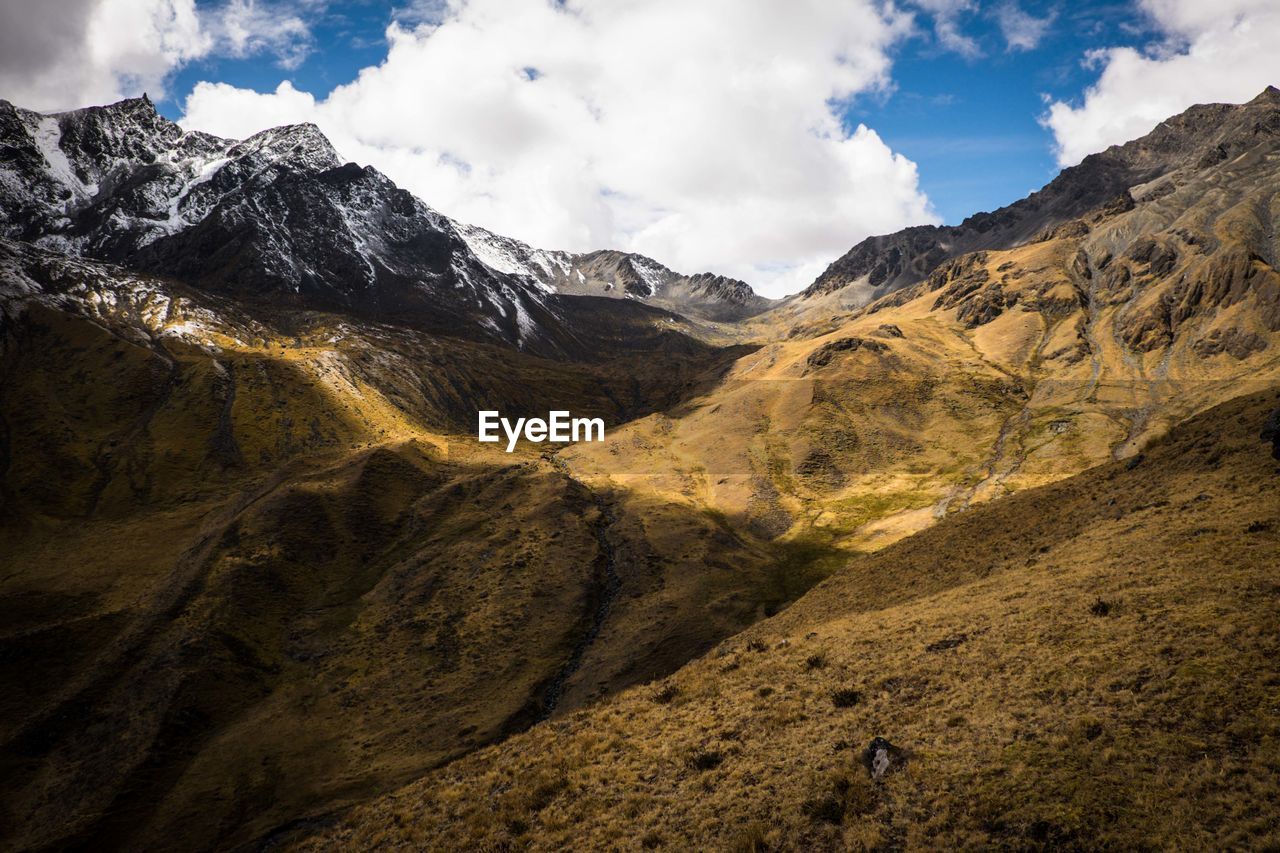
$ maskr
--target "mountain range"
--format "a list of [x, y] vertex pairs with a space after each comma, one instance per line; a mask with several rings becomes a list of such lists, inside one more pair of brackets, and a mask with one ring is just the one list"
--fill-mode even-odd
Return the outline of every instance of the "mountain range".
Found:
[[557, 298], [560, 293], [609, 294], [696, 307], [689, 313], [738, 317], [768, 305], [746, 285], [716, 276], [681, 277], [644, 256], [601, 253], [585, 256], [542, 251], [445, 218], [371, 168], [344, 162], [316, 126], [307, 124], [270, 129], [240, 142], [187, 131], [160, 116], [147, 97], [47, 117], [0, 102], [0, 129], [6, 145], [0, 184], [4, 236], [71, 256], [95, 259], [181, 280], [206, 290], [251, 300], [352, 312], [373, 319], [409, 322], [423, 328], [516, 345], [523, 350], [553, 355], [584, 354], [576, 302]]
[[[181, 129], [144, 98], [46, 116], [0, 101], [0, 669], [0, 837], [7, 848], [676, 847], [1246, 846], [1280, 843], [1275, 816], [1255, 807], [1278, 788], [1274, 599], [1280, 520], [1270, 448], [1260, 439], [1280, 386], [1280, 92], [1271, 87], [1247, 104], [1196, 106], [1139, 139], [1086, 158], [1025, 199], [954, 226], [924, 226], [861, 241], [800, 294], [774, 301], [723, 275], [684, 275], [640, 254], [544, 250], [441, 215], [373, 169], [343, 162], [316, 126], [295, 124], [234, 141]], [[473, 439], [477, 409], [534, 417], [556, 408], [606, 420], [606, 440], [559, 447], [523, 443], [512, 455]]]

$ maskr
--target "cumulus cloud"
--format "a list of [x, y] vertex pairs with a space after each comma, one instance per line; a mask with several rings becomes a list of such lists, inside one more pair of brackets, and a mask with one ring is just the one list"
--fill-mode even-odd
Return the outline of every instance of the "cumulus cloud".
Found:
[[1162, 120], [1200, 102], [1246, 102], [1269, 85], [1280, 83], [1280, 6], [1272, 0], [1221, 0], [1212, 4], [1196, 0], [1141, 0], [1141, 7], [1161, 35], [1161, 39], [1143, 50], [1121, 47], [1092, 51], [1086, 57], [1087, 65], [1101, 69], [1098, 81], [1087, 89], [1081, 103], [1051, 102], [1043, 122], [1055, 135], [1059, 164], [1072, 166], [1089, 154], [1145, 134]]
[[1052, 13], [1042, 18], [1033, 16], [1025, 11], [1015, 2], [1005, 2], [997, 7], [995, 13], [997, 23], [1010, 51], [1034, 50], [1046, 34], [1057, 13]]
[[869, 127], [844, 127], [839, 117], [850, 98], [889, 87], [890, 49], [913, 32], [910, 14], [872, 0], [796, 0], [784, 6], [770, 0], [631, 0], [547, 2], [516, 0], [416, 4], [419, 26], [391, 24], [385, 61], [320, 100], [283, 82], [274, 92], [258, 93], [219, 83], [199, 83], [186, 101], [183, 125], [237, 138], [275, 124], [312, 120], [321, 127], [347, 159], [370, 163], [447, 215], [549, 248], [584, 250], [609, 247], [642, 252], [684, 272], [712, 270], [742, 277], [774, 295], [805, 286], [831, 260], [862, 237], [934, 220], [912, 162], [896, 154]]
[[258, 3], [253, 0], [230, 0], [220, 5], [198, 9], [194, 0], [53, 0], [49, 2], [0, 2], [0, 96], [27, 108], [55, 110], [109, 102], [146, 91], [156, 98], [164, 97], [167, 78], [188, 61], [215, 54], [242, 56], [265, 51], [276, 52], [285, 66], [301, 60], [310, 41], [309, 33], [301, 18], [282, 5]]
[[147, 90], [158, 94], [167, 75], [180, 63], [207, 53], [212, 43], [200, 25], [193, 0], [70, 0], [66, 2], [0, 3], [0, 92], [12, 102], [38, 109], [61, 109], [115, 100], [124, 95]]

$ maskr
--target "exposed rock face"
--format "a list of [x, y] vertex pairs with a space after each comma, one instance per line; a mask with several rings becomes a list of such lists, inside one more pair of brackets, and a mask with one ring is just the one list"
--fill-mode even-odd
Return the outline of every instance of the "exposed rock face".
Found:
[[1000, 283], [989, 284], [992, 275], [984, 265], [986, 257], [980, 253], [960, 263], [951, 264], [930, 277], [928, 287], [942, 287], [943, 291], [934, 302], [934, 310], [958, 307], [957, 318], [969, 328], [974, 328], [991, 321], [1017, 302], [1016, 294], [1006, 294]]
[[905, 337], [902, 331], [896, 324], [882, 324], [876, 329], [876, 334], [883, 337], [900, 338]]
[[857, 337], [850, 337], [834, 341], [823, 346], [810, 355], [807, 362], [810, 367], [821, 367], [829, 364], [836, 355], [843, 352], [855, 352], [862, 349], [879, 354], [888, 351], [889, 347], [881, 341]]
[[772, 305], [742, 282], [709, 274], [683, 276], [648, 258], [613, 251], [578, 255], [547, 251], [449, 220], [371, 168], [343, 162], [324, 135], [310, 123], [275, 128], [238, 141], [187, 131], [160, 116], [147, 98], [46, 116], [0, 101], [0, 236], [67, 254], [111, 262], [145, 273], [177, 277], [203, 289], [273, 304], [349, 312], [460, 336], [503, 343], [550, 356], [590, 351], [592, 336], [612, 340], [616, 334], [595, 327], [627, 324], [640, 307], [613, 305], [619, 318], [602, 317], [599, 308], [575, 302], [571, 296], [622, 296], [703, 319], [735, 321]]
[[495, 340], [543, 352], [559, 352], [567, 335], [547, 294], [529, 280], [493, 269], [476, 258], [449, 219], [437, 213], [372, 168], [343, 163], [326, 138], [310, 123], [269, 129], [240, 142], [184, 130], [160, 116], [147, 98], [46, 116], [0, 102], [0, 235], [57, 251], [113, 262], [148, 273], [176, 276], [209, 290], [294, 306], [353, 311], [376, 318], [413, 322], [468, 337]]
[[700, 273], [686, 277], [691, 292], [700, 293], [725, 303], [756, 308], [767, 306], [768, 300], [758, 296], [746, 282], [713, 273]]
[[[1203, 257], [1189, 256], [1183, 265], [1171, 249], [1159, 250], [1145, 265], [1135, 258], [1133, 264], [1116, 268], [1107, 280], [1116, 292], [1135, 293], [1161, 291], [1163, 297], [1142, 299], [1121, 321], [1120, 332], [1128, 345], [1135, 350], [1145, 352], [1168, 345], [1183, 324], [1214, 309], [1227, 309], [1252, 296], [1258, 301], [1257, 319], [1270, 331], [1280, 330], [1280, 274], [1258, 254], [1255, 246], [1222, 246], [1211, 255]], [[1216, 330], [1201, 343], [1200, 352], [1207, 355], [1226, 350], [1240, 358], [1266, 345], [1256, 334], [1235, 330]], [[1176, 267], [1179, 274], [1170, 275]]]
[[1213, 330], [1207, 337], [1196, 342], [1192, 347], [1199, 356], [1206, 357], [1225, 353], [1238, 360], [1243, 360], [1253, 353], [1261, 351], [1266, 348], [1267, 342], [1258, 334], [1233, 328]]
[[[1245, 105], [1213, 104], [1197, 106], [1160, 124], [1145, 137], [1086, 157], [1079, 165], [1066, 169], [1040, 191], [997, 211], [972, 215], [957, 226], [919, 226], [862, 241], [834, 263], [803, 293], [807, 297], [822, 295], [854, 284], [865, 290], [866, 301], [922, 280], [944, 261], [976, 250], [1008, 248], [1053, 234], [1055, 229], [1089, 212], [1127, 197], [1129, 190], [1168, 175], [1207, 170], [1247, 153], [1262, 143], [1273, 147], [1280, 133], [1280, 91], [1271, 87]], [[1156, 260], [1157, 269], [1170, 261], [1162, 255]]]
[[774, 301], [760, 296], [745, 282], [712, 273], [683, 275], [646, 256], [612, 250], [603, 250], [582, 254], [539, 250], [511, 238], [502, 237], [477, 226], [461, 225], [459, 230], [475, 253], [494, 269], [528, 277], [549, 292], [572, 295], [589, 295], [636, 299], [685, 315], [713, 321], [733, 321], [758, 314], [773, 306]]

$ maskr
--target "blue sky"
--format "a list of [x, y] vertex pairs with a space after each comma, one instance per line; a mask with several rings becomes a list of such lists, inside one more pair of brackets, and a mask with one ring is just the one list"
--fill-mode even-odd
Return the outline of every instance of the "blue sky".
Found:
[[[1052, 134], [1040, 121], [1045, 112], [1045, 94], [1063, 101], [1077, 99], [1098, 72], [1086, 68], [1083, 59], [1092, 48], [1143, 44], [1152, 36], [1144, 18], [1132, 4], [1114, 3], [1021, 2], [1019, 8], [1033, 18], [1050, 21], [1035, 48], [1011, 49], [1001, 31], [994, 3], [962, 13], [957, 21], [964, 35], [975, 43], [981, 53], [971, 56], [942, 46], [930, 30], [935, 16], [917, 10], [920, 32], [893, 50], [892, 90], [858, 96], [841, 110], [846, 125], [866, 124], [879, 133], [889, 146], [918, 164], [921, 188], [944, 223], [955, 224], [974, 212], [991, 210], [1022, 197], [1046, 183], [1057, 173]], [[360, 69], [380, 63], [387, 55], [386, 27], [405, 12], [400, 4], [369, 1], [328, 3], [322, 12], [308, 18], [313, 47], [299, 66], [285, 69], [269, 51], [244, 57], [210, 56], [182, 66], [173, 77], [159, 111], [176, 121], [183, 113], [182, 102], [199, 80], [214, 80], [262, 92], [272, 92], [283, 79], [318, 97], [356, 78]], [[197, 6], [216, 6], [220, 0], [202, 0]]]
[[922, 38], [906, 42], [894, 57], [893, 76], [896, 88], [889, 97], [860, 97], [845, 113], [847, 122], [863, 122], [875, 128], [891, 147], [913, 160], [919, 166], [921, 186], [944, 221], [954, 225], [972, 213], [998, 208], [1042, 187], [1060, 170], [1054, 155], [1054, 135], [1039, 121], [1046, 111], [1045, 94], [1059, 101], [1075, 100], [1098, 75], [1082, 63], [1089, 49], [1141, 43], [1150, 36], [1140, 15], [1128, 4], [1023, 3], [1020, 8], [1034, 17], [1051, 21], [1034, 49], [1009, 49], [991, 11], [964, 16], [964, 31], [977, 43], [982, 55], [968, 56], [940, 48], [934, 40]]
[[[187, 64], [177, 70], [167, 87], [168, 97], [158, 106], [163, 114], [175, 120], [182, 114], [181, 101], [200, 80], [212, 80], [261, 91], [272, 91], [283, 80], [292, 80], [299, 89], [320, 95], [354, 79], [361, 68], [378, 64], [387, 55], [386, 29], [393, 19], [403, 16], [403, 4], [380, 2], [376, 0], [348, 1], [327, 3], [302, 16], [310, 30], [311, 46], [304, 60], [294, 68], [282, 67], [276, 55], [269, 51], [255, 52], [243, 58], [214, 54]], [[215, 9], [222, 5], [222, 0], [197, 0], [196, 8]]]

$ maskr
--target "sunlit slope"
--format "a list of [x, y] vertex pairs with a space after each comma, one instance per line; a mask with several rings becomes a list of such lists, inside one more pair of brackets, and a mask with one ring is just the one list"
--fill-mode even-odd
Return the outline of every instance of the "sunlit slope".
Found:
[[[336, 837], [361, 846], [390, 831], [421, 845], [567, 841], [579, 822], [588, 839], [854, 844], [914, 840], [929, 846], [1087, 839], [1108, 802], [1145, 835], [1107, 838], [1117, 846], [1208, 844], [1161, 822], [1176, 791], [1205, 805], [1183, 823], [1263, 847], [1271, 830], [1246, 803], [1264, 800], [1274, 763], [1271, 682], [1249, 680], [1275, 652], [1265, 565], [1274, 564], [1273, 465], [1250, 444], [1270, 402], [1220, 408], [1162, 445], [1159, 438], [1178, 421], [1279, 379], [1275, 126], [1255, 121], [1224, 145], [1182, 152], [1176, 120], [1161, 144], [1131, 150], [1183, 164], [1095, 209], [1012, 248], [956, 256], [913, 285], [855, 310], [832, 294], [788, 302], [740, 324], [695, 322], [629, 299], [552, 297], [567, 337], [559, 360], [363, 316], [244, 301], [0, 240], [0, 671], [0, 836], [6, 846], [164, 847], [179, 835], [192, 846], [236, 847], [315, 830], [325, 818], [419, 777], [463, 780], [399, 815], [375, 807]], [[477, 408], [521, 418], [559, 409], [608, 421], [608, 440], [564, 449], [524, 444], [511, 456], [473, 439]], [[888, 799], [861, 785], [839, 743], [860, 744], [878, 730], [935, 764]], [[663, 677], [760, 619], [780, 617], [681, 676], [581, 721], [571, 714], [636, 683]], [[549, 717], [541, 732], [440, 777], [433, 770]], [[850, 568], [788, 611], [786, 606], [852, 558]], [[1194, 788], [1213, 771], [1229, 780], [1207, 795]], [[834, 690], [851, 709], [832, 717]]]
[[1068, 476], [1107, 459], [1131, 455], [1173, 422], [1280, 377], [1280, 276], [1272, 265], [1277, 250], [1275, 186], [1280, 185], [1276, 153], [1254, 152], [1183, 182], [1136, 188], [1137, 201], [1127, 197], [1013, 250], [974, 253], [944, 264], [926, 280], [854, 313], [771, 329], [762, 319], [750, 331], [770, 343], [738, 361], [722, 385], [666, 415], [659, 413], [624, 426], [601, 445], [577, 446], [566, 454], [577, 470], [722, 513], [736, 526], [763, 535], [859, 550], [879, 547], [972, 504]]
[[[1280, 842], [1273, 802], [1280, 784], [1279, 639], [1276, 616], [1280, 505], [1274, 498], [1277, 464], [1257, 434], [1280, 400], [1275, 390], [1226, 403], [1176, 428], [1135, 457], [977, 507], [847, 566], [780, 615], [748, 630], [672, 676], [474, 754], [312, 833], [307, 849], [385, 846], [398, 849], [585, 848], [847, 849], [887, 845], [931, 849], [1015, 846], [1267, 848]], [[872, 782], [860, 752], [876, 736], [887, 738], [906, 755], [881, 782]]]

